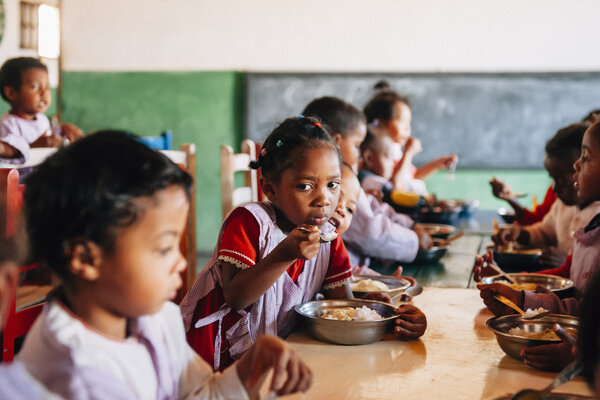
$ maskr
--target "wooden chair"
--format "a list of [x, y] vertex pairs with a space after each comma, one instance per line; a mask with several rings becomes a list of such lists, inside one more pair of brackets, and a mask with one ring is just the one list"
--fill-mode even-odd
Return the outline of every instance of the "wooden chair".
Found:
[[183, 283], [176, 296], [175, 302], [179, 303], [191, 287], [196, 277], [196, 262], [197, 258], [196, 245], [196, 168], [195, 153], [196, 151], [195, 144], [182, 144], [179, 151], [171, 150], [162, 150], [161, 152], [167, 156], [192, 176], [193, 182], [191, 191], [190, 206], [187, 223], [180, 247], [187, 260], [187, 269], [181, 273]]
[[[13, 361], [15, 340], [27, 333], [42, 310], [47, 294], [53, 287], [48, 280], [31, 284], [16, 285], [13, 289], [14, 295], [9, 306], [5, 322], [5, 327], [2, 336], [2, 362]], [[19, 184], [19, 172], [15, 169], [0, 169], [0, 193], [2, 197], [0, 203], [5, 223], [2, 229], [2, 237], [10, 237], [16, 234], [23, 201], [24, 185]], [[20, 273], [24, 274], [38, 268], [39, 264], [34, 264], [20, 268]]]
[[[247, 139], [242, 142], [241, 149], [241, 153], [234, 154], [232, 147], [227, 145], [221, 146], [221, 187], [222, 219], [236, 206], [252, 201], [258, 201], [258, 184], [257, 171], [250, 168], [249, 162], [256, 159], [256, 147], [253, 141]], [[244, 186], [235, 188], [235, 172], [243, 172], [244, 176]]]

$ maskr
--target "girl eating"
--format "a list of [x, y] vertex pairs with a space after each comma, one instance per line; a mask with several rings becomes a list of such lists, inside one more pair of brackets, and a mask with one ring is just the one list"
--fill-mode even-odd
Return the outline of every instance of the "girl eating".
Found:
[[[295, 325], [294, 306], [312, 299], [320, 289], [327, 298], [352, 298], [348, 283], [351, 273], [351, 267], [343, 242], [339, 236], [330, 241], [320, 239], [321, 234], [330, 235], [335, 229], [328, 222], [337, 206], [340, 193], [340, 152], [332, 138], [316, 119], [299, 117], [286, 119], [266, 139], [257, 161], [252, 163], [253, 168], [261, 168], [262, 174], [260, 184], [269, 201], [262, 203], [251, 203], [234, 209], [224, 221], [213, 256], [197, 278], [192, 288], [181, 304], [190, 345], [218, 370], [241, 356], [262, 333], [287, 336]], [[409, 330], [422, 334], [424, 327], [420, 323], [410, 324]]]

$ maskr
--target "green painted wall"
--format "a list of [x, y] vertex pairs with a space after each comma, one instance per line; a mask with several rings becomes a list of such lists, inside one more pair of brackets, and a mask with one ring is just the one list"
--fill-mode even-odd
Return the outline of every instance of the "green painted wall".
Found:
[[234, 72], [63, 72], [62, 119], [74, 123], [86, 132], [107, 128], [124, 129], [142, 136], [152, 136], [170, 128], [174, 135], [174, 149], [183, 143], [195, 143], [197, 147], [197, 242], [199, 251], [213, 250], [221, 222], [219, 163], [219, 149], [222, 144], [229, 144], [239, 149], [243, 130], [244, 100], [244, 74]]

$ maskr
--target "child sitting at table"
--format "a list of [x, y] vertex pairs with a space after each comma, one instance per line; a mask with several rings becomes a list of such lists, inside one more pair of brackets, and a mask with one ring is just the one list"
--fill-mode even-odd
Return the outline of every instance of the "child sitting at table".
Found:
[[[328, 222], [338, 204], [341, 178], [339, 150], [331, 136], [316, 119], [307, 117], [287, 118], [266, 139], [257, 161], [250, 164], [254, 168], [261, 168], [261, 186], [269, 201], [261, 203], [250, 203], [234, 209], [225, 219], [212, 258], [198, 276], [192, 288], [181, 304], [190, 343], [216, 370], [242, 355], [258, 336], [265, 333], [287, 336], [295, 326], [296, 317], [294, 307], [311, 299], [322, 289], [326, 298], [353, 298], [348, 283], [352, 273], [347, 253], [340, 237], [321, 239], [321, 233], [330, 236], [335, 230]], [[418, 338], [425, 330], [425, 317], [416, 309], [401, 315], [396, 335], [403, 339]]]
[[513, 209], [515, 213], [515, 222], [522, 226], [525, 226], [533, 224], [542, 220], [549, 211], [556, 198], [552, 185], [548, 189], [543, 200], [542, 204], [535, 205], [535, 209], [531, 211], [523, 207], [516, 198], [515, 194], [506, 183], [495, 177], [490, 182], [493, 195], [498, 198], [507, 201]]
[[459, 162], [456, 154], [440, 157], [418, 168], [412, 164], [414, 156], [423, 150], [420, 140], [411, 136], [411, 121], [412, 117], [410, 99], [391, 90], [388, 82], [382, 81], [377, 83], [375, 87], [379, 92], [363, 108], [371, 131], [376, 135], [389, 136], [394, 143], [392, 156], [396, 164], [391, 180], [394, 188], [417, 193], [423, 195], [427, 194], [423, 180], [434, 172], [442, 168], [449, 168]]
[[582, 374], [596, 395], [596, 398], [600, 400], [600, 320], [598, 316], [600, 312], [600, 271], [596, 271], [582, 300], [578, 332], [578, 352], [583, 368]]
[[[409, 229], [415, 222], [407, 216], [396, 212], [387, 204], [383, 204], [374, 196], [367, 194], [361, 188], [356, 212], [353, 216], [353, 222], [343, 235], [344, 243], [348, 251], [352, 265], [368, 266], [371, 258], [390, 260], [394, 262], [411, 262], [416, 256], [418, 249], [431, 247], [433, 241], [425, 231]], [[305, 107], [303, 115], [317, 117], [331, 129], [334, 138], [341, 151], [342, 161], [350, 165], [356, 173], [360, 156], [360, 142], [366, 137], [366, 126], [364, 116], [361, 111], [343, 100], [331, 97], [323, 97], [314, 100]]]
[[600, 202], [589, 203], [580, 201], [574, 188], [573, 165], [580, 155], [583, 137], [588, 125], [579, 123], [570, 125], [559, 130], [556, 135], [547, 142], [545, 149], [544, 165], [552, 179], [552, 188], [558, 198], [553, 204], [550, 211], [542, 221], [525, 227], [515, 224], [499, 230], [492, 238], [498, 245], [506, 245], [511, 242], [516, 241], [521, 244], [545, 249], [541, 261], [544, 265], [559, 266], [564, 263], [567, 255], [571, 253], [573, 245], [572, 233], [585, 226], [590, 219], [600, 211]]
[[57, 147], [63, 144], [66, 138], [72, 142], [82, 137], [83, 133], [75, 126], [71, 124], [64, 124], [57, 129], [53, 129], [48, 118], [45, 114], [51, 104], [52, 98], [48, 77], [48, 68], [39, 59], [27, 57], [20, 57], [7, 60], [0, 69], [0, 92], [4, 100], [10, 103], [11, 108], [9, 112], [3, 115], [0, 121], [0, 161], [13, 164], [23, 164], [29, 160], [30, 147]]
[[180, 310], [171, 301], [182, 282], [180, 274], [186, 267], [186, 260], [178, 250], [189, 207], [191, 177], [163, 155], [130, 138], [123, 132], [105, 131], [90, 135], [57, 152], [41, 164], [28, 178], [25, 199], [26, 218], [33, 255], [57, 274], [62, 281], [29, 333], [19, 357], [31, 374], [53, 392], [68, 399], [102, 399], [247, 398], [249, 394], [255, 396], [268, 370], [275, 368], [271, 388], [281, 394], [307, 389], [311, 380], [311, 372], [290, 348], [278, 338], [266, 336], [258, 339], [255, 345], [237, 365], [218, 375], [186, 344]]

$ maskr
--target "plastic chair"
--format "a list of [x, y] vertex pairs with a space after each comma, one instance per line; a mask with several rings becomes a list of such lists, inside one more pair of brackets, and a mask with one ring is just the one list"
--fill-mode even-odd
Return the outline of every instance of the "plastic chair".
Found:
[[[2, 336], [2, 362], [13, 361], [15, 340], [27, 333], [42, 310], [47, 293], [51, 290], [52, 286], [43, 284], [35, 284], [37, 285], [20, 286], [12, 288], [15, 295], [11, 300], [5, 322], [5, 327]], [[20, 212], [23, 202], [24, 185], [19, 184], [19, 172], [15, 169], [0, 169], [0, 193], [2, 197], [0, 204], [4, 217], [5, 224], [2, 228], [3, 237], [10, 237], [16, 233], [19, 221]], [[37, 263], [19, 269], [23, 273], [39, 268]]]
[[180, 247], [181, 252], [186, 256], [187, 264], [187, 268], [181, 275], [183, 282], [182, 286], [178, 291], [175, 300], [176, 304], [180, 302], [191, 287], [196, 277], [196, 262], [197, 258], [196, 245], [196, 166], [195, 155], [196, 151], [195, 144], [182, 144], [179, 151], [173, 150], [164, 150], [160, 151], [192, 176], [193, 182], [191, 190], [190, 207], [186, 226]]
[[[234, 207], [252, 201], [258, 201], [258, 184], [257, 171], [250, 168], [249, 162], [256, 159], [256, 147], [253, 141], [247, 139], [242, 142], [241, 149], [241, 153], [234, 154], [232, 147], [227, 145], [221, 146], [221, 191], [222, 215], [223, 220]], [[243, 172], [244, 176], [244, 186], [235, 188], [235, 172]]]
[[137, 137], [136, 141], [140, 142], [153, 149], [160, 150], [172, 150], [172, 131], [168, 130], [157, 136], [153, 136]]

